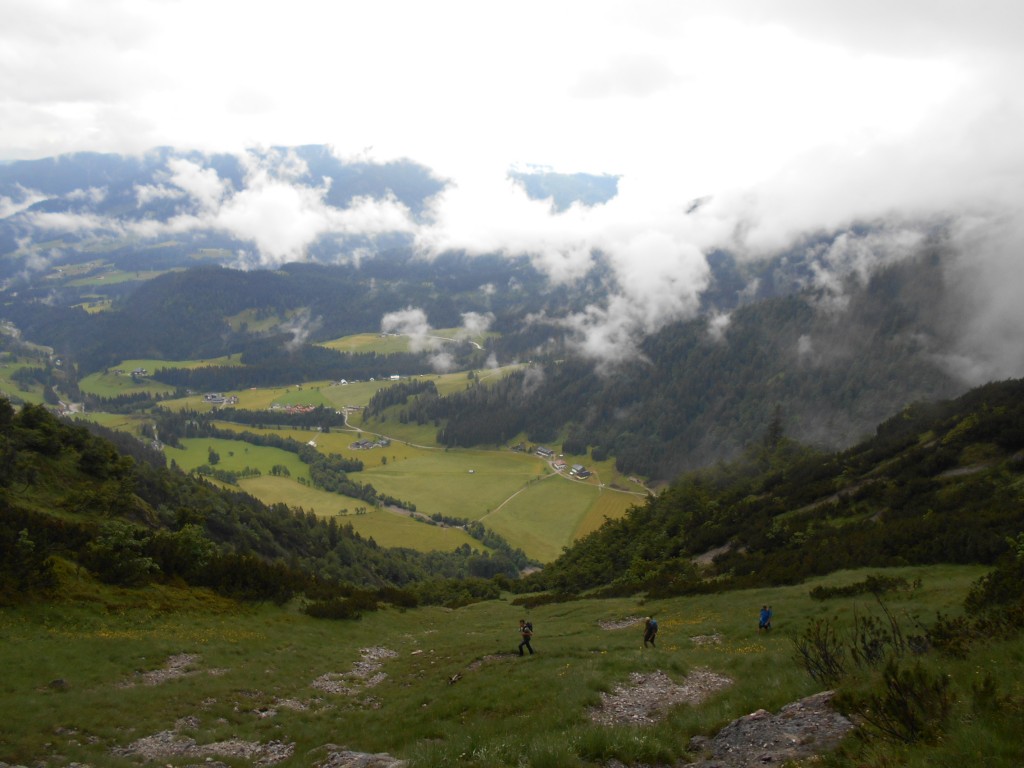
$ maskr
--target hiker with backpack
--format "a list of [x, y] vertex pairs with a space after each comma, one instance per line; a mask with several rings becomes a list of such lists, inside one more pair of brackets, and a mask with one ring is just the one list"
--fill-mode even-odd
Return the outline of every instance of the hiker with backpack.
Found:
[[531, 640], [533, 632], [532, 623], [522, 619], [519, 622], [519, 630], [522, 640], [518, 647], [520, 657], [524, 655], [524, 647], [530, 651], [528, 652], [532, 655], [534, 651], [531, 645]]
[[645, 621], [644, 633], [643, 638], [645, 649], [649, 642], [651, 647], [655, 647], [655, 640], [658, 629], [658, 621], [652, 617], [648, 616]]

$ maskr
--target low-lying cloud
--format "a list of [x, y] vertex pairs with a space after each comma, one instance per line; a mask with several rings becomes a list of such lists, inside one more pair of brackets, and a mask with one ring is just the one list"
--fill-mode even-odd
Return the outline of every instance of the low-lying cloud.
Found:
[[[686, 169], [669, 157], [657, 172], [642, 166], [621, 174], [617, 196], [602, 204], [555, 209], [551, 200], [534, 200], [499, 167], [462, 168], [417, 216], [392, 194], [356, 197], [343, 208], [327, 204], [331, 180], [309, 181], [308, 167], [291, 152], [243, 155], [244, 176], [239, 188], [196, 159], [172, 158], [153, 181], [133, 188], [138, 208], [166, 200], [175, 211], [165, 218], [118, 218], [91, 212], [85, 204], [102, 202], [103, 188], [81, 189], [74, 196], [82, 206], [60, 211], [29, 210], [46, 196], [28, 189], [0, 199], [0, 218], [16, 218], [38, 229], [80, 236], [158, 238], [203, 231], [220, 232], [252, 246], [239, 252], [235, 267], [270, 267], [306, 258], [312, 247], [330, 237], [359, 239], [350, 253], [339, 246], [337, 255], [354, 263], [373, 256], [366, 243], [382, 235], [405, 234], [424, 259], [455, 249], [470, 254], [526, 255], [553, 286], [601, 275], [607, 296], [584, 310], [548, 321], [562, 327], [581, 353], [602, 362], [636, 356], [639, 340], [672, 322], [696, 317], [713, 276], [706, 255], [719, 248], [750, 262], [794, 251], [809, 264], [808, 287], [818, 288], [823, 307], [842, 312], [850, 280], [864, 285], [878, 270], [912, 258], [939, 232], [951, 257], [945, 274], [951, 293], [959, 296], [960, 341], [943, 362], [966, 381], [1024, 373], [1017, 335], [1024, 322], [1020, 257], [1024, 236], [1019, 212], [1024, 209], [1024, 148], [1015, 137], [1024, 134], [1024, 108], [1016, 102], [998, 102], [996, 85], [965, 100], [940, 104], [911, 132], [863, 138], [859, 146], [823, 145], [808, 149], [751, 183], [702, 189], [687, 181]], [[411, 308], [385, 317], [381, 330], [406, 334], [417, 351], [434, 348], [430, 325], [422, 310]], [[490, 325], [486, 315], [464, 317], [465, 335], [478, 337]], [[709, 320], [709, 336], [724, 341], [727, 315]], [[955, 110], [966, 103], [974, 109], [963, 115]]]
[[[178, 202], [178, 212], [166, 218], [116, 218], [86, 211], [40, 212], [27, 213], [27, 221], [38, 229], [99, 236], [156, 238], [203, 231], [219, 231], [254, 246], [254, 251], [241, 253], [234, 266], [241, 268], [271, 267], [306, 258], [309, 247], [326, 235], [355, 236], [366, 238], [395, 233], [412, 233], [414, 226], [410, 212], [392, 193], [381, 197], [362, 196], [354, 198], [346, 208], [333, 207], [325, 201], [331, 184], [327, 178], [317, 187], [296, 181], [307, 170], [293, 155], [272, 156], [269, 162], [248, 153], [242, 157], [247, 171], [242, 189], [235, 189], [212, 168], [205, 167], [190, 159], [171, 158], [157, 183], [136, 185], [133, 190], [139, 208], [159, 199]], [[0, 206], [13, 213], [31, 206], [6, 201], [6, 197]], [[38, 201], [46, 197], [36, 194], [26, 200]], [[102, 190], [92, 190], [92, 196], [100, 195]]]

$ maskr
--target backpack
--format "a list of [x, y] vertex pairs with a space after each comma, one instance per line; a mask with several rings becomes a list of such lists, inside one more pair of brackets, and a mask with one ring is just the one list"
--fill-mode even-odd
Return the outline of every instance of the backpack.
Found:
[[524, 626], [525, 629], [529, 631], [530, 634], [534, 633], [533, 632], [533, 627], [532, 622], [526, 622]]

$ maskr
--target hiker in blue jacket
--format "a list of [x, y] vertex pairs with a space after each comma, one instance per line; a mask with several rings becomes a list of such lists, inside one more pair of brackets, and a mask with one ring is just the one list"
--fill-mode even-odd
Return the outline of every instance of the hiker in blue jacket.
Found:
[[771, 610], [770, 606], [764, 605], [760, 611], [758, 627], [759, 632], [765, 631], [766, 632], [771, 629], [772, 610]]
[[643, 638], [645, 649], [649, 642], [651, 647], [655, 647], [655, 640], [658, 630], [658, 624], [657, 620], [650, 616], [646, 618]]

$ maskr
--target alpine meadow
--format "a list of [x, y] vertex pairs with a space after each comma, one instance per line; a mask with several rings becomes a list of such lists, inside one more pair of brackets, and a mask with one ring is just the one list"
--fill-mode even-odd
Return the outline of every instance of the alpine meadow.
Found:
[[0, 674], [0, 768], [507, 768], [878, 768], [1024, 764], [1024, 167], [1023, 10], [1007, 0], [966, 4], [793, 2], [476, 4], [217, 3], [8, 1], [0, 34]]

